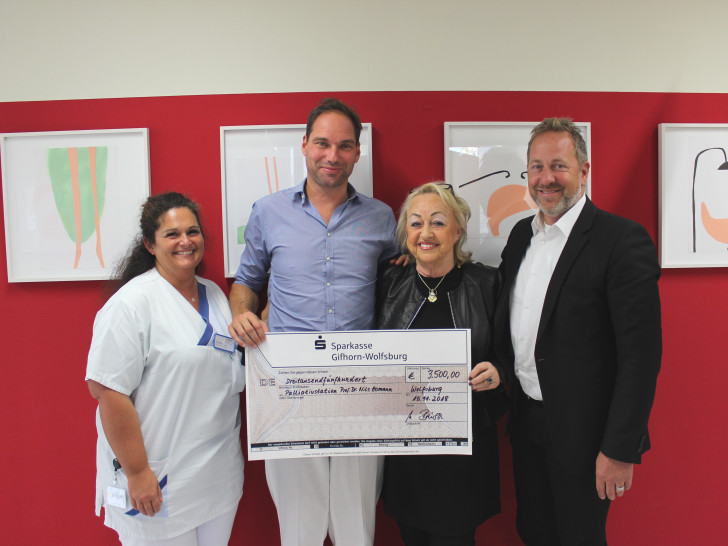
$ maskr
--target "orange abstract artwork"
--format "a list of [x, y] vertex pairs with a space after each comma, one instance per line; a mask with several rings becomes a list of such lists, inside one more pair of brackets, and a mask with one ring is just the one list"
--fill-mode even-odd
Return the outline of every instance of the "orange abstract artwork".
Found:
[[705, 203], [703, 201], [700, 208], [701, 210], [701, 221], [707, 233], [714, 239], [724, 244], [728, 244], [728, 218], [718, 219], [711, 216]]
[[89, 239], [92, 234], [96, 232], [96, 242], [95, 251], [101, 267], [105, 267], [101, 243], [100, 220], [104, 207], [106, 191], [107, 147], [70, 147], [48, 149], [48, 168], [55, 205], [66, 232], [75, 245], [74, 269], [78, 267], [81, 256], [82, 243]]
[[495, 190], [488, 199], [487, 210], [488, 224], [493, 236], [500, 236], [500, 225], [504, 220], [513, 215], [531, 209], [536, 209], [537, 206], [530, 196], [527, 187], [522, 185], [506, 185]]

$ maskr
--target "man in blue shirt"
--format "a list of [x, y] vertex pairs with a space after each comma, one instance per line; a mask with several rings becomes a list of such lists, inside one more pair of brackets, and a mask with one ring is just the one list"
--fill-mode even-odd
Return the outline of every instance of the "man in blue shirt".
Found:
[[[233, 322], [228, 330], [238, 343], [255, 347], [264, 340], [266, 331], [313, 331], [369, 329], [373, 327], [377, 265], [398, 253], [394, 215], [387, 205], [359, 193], [347, 182], [360, 155], [361, 122], [355, 111], [336, 99], [323, 99], [309, 116], [301, 151], [306, 158], [307, 178], [300, 185], [262, 198], [254, 204], [245, 234], [246, 244], [230, 295]], [[321, 545], [328, 533], [336, 546], [367, 546], [373, 543], [375, 508], [381, 484], [382, 457], [368, 456], [271, 460], [265, 462], [269, 488], [278, 512], [282, 546]], [[267, 324], [258, 318], [258, 294], [268, 282], [269, 315]]]

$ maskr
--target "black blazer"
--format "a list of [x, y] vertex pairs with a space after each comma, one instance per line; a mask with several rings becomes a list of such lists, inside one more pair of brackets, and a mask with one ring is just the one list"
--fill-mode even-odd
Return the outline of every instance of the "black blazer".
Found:
[[[564, 463], [585, 472], [593, 471], [598, 451], [619, 461], [640, 463], [642, 453], [649, 449], [648, 420], [653, 402], [662, 349], [661, 316], [658, 286], [660, 271], [653, 242], [643, 227], [632, 221], [601, 211], [588, 198], [562, 251], [547, 289], [536, 341], [535, 356], [550, 436], [558, 455]], [[523, 257], [532, 239], [531, 217], [519, 222], [512, 230], [502, 256], [501, 272], [503, 285], [496, 312], [496, 353], [514, 380], [513, 356], [510, 334], [509, 298]], [[513, 380], [511, 417], [518, 413], [520, 383]]]

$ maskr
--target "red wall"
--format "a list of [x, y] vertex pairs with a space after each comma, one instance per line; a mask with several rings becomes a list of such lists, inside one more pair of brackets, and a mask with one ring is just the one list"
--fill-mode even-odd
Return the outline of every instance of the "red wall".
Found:
[[[3, 340], [3, 394], [1, 398], [0, 521], [8, 544], [116, 544], [115, 534], [93, 515], [94, 461], [94, 405], [83, 380], [94, 315], [102, 303], [100, 282], [7, 283], [5, 247], [0, 248], [0, 299]], [[564, 115], [592, 123], [592, 196], [598, 207], [640, 221], [657, 240], [657, 124], [661, 122], [728, 123], [728, 95], [710, 94], [508, 92], [350, 92], [336, 95], [357, 107], [364, 121], [373, 123], [374, 195], [397, 209], [409, 187], [444, 176], [443, 131], [444, 121], [537, 121], [547, 116]], [[728, 382], [726, 320], [728, 305], [725, 269], [665, 270], [660, 282], [663, 308], [664, 357], [651, 424], [653, 449], [636, 470], [633, 490], [613, 505], [608, 531], [611, 544], [724, 544], [725, 535], [720, 526], [726, 510], [722, 456], [728, 445], [722, 426], [728, 419], [724, 393]], [[219, 126], [233, 125], [302, 123], [321, 94], [304, 93], [0, 103], [0, 132], [71, 130], [148, 127], [150, 136], [152, 189], [155, 193], [174, 189], [186, 192], [202, 204], [207, 237], [206, 276], [224, 286], [222, 247]], [[265, 483], [262, 462], [247, 463], [245, 490], [233, 533], [233, 544], [278, 544], [277, 520]], [[491, 545], [520, 544], [514, 532], [514, 506], [508, 441], [501, 440], [504, 512], [481, 527], [478, 537]], [[396, 525], [380, 512], [376, 545], [399, 544]]]

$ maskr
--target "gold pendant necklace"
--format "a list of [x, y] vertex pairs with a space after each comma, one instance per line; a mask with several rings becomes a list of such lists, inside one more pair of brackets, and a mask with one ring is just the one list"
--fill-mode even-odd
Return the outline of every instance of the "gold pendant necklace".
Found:
[[420, 274], [418, 270], [417, 272], [418, 276], [429, 292], [427, 299], [433, 303], [437, 301], [437, 294], [436, 290], [440, 285], [449, 272], [444, 275], [437, 284], [434, 288], [430, 288], [424, 280]]
[[178, 290], [186, 299], [192, 303], [197, 303], [197, 297], [199, 294], [199, 283], [198, 283], [195, 278], [194, 288], [195, 296], [191, 296], [191, 297], [184, 294], [180, 291]]

